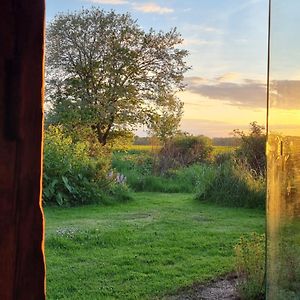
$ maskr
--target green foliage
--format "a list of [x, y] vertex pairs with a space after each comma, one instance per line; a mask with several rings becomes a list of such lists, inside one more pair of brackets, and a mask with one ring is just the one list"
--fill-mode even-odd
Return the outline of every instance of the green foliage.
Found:
[[164, 174], [158, 176], [158, 175], [153, 174], [153, 170], [156, 156], [149, 152], [141, 151], [130, 151], [128, 152], [115, 152], [113, 155], [113, 159], [112, 166], [119, 172], [126, 176], [128, 186], [135, 191], [163, 192], [174, 193], [178, 193], [185, 192], [190, 193], [195, 191], [195, 187], [198, 180], [199, 174], [204, 167], [200, 165], [191, 165], [191, 166], [178, 169], [171, 169]]
[[111, 161], [110, 154], [104, 148], [101, 154], [97, 151], [97, 157], [91, 157], [90, 153], [91, 147], [89, 142], [74, 142], [71, 137], [65, 135], [62, 127], [56, 126], [50, 126], [45, 133], [44, 157], [43, 200], [45, 204], [56, 204], [62, 206], [67, 206], [105, 202], [117, 195], [118, 189], [123, 195], [125, 191], [121, 191], [119, 187], [107, 177], [110, 167]]
[[230, 151], [223, 151], [225, 152], [220, 152], [215, 154], [214, 157], [214, 163], [219, 166], [225, 163], [225, 162], [229, 162], [234, 163], [235, 159], [236, 161], [236, 156], [234, 152]]
[[113, 150], [114, 149], [126, 149], [132, 145], [134, 138], [134, 136], [132, 132], [127, 130], [122, 131], [121, 133], [120, 129], [118, 132], [111, 132], [107, 145]]
[[203, 168], [196, 190], [196, 198], [200, 200], [215, 203], [226, 206], [240, 207], [257, 208], [264, 208], [265, 206], [266, 193], [265, 188], [265, 180], [261, 177], [257, 178], [250, 172], [248, 168], [239, 163], [238, 163], [233, 160], [229, 160], [219, 165], [210, 165]]
[[158, 155], [157, 165], [155, 166], [157, 171], [162, 174], [167, 172], [168, 170], [182, 167], [186, 167], [198, 163], [202, 163], [207, 161], [211, 159], [212, 152], [213, 148], [210, 139], [204, 136], [196, 136], [182, 135], [174, 138], [169, 141], [163, 146]]
[[186, 64], [187, 51], [179, 47], [183, 40], [175, 28], [167, 32], [156, 32], [152, 29], [146, 33], [129, 14], [118, 14], [113, 11], [106, 12], [94, 7], [94, 8], [60, 14], [48, 25], [46, 41], [47, 75], [47, 100], [52, 104], [48, 119], [54, 124], [63, 124], [73, 128], [78, 126], [84, 126], [92, 128], [99, 141], [104, 146], [113, 135], [120, 135], [125, 131], [134, 129], [139, 124], [151, 125], [160, 120], [167, 120], [173, 126], [178, 126], [182, 111], [182, 102], [174, 94], [183, 89], [183, 75], [189, 68]]
[[251, 300], [264, 299], [264, 294], [265, 290], [264, 286], [265, 274], [265, 235], [260, 235], [256, 233], [253, 233], [249, 236], [243, 235], [235, 247], [236, 261], [236, 268], [238, 275], [239, 280], [238, 287], [239, 294], [242, 299], [247, 300]]
[[123, 174], [127, 177], [131, 171], [133, 171], [143, 176], [152, 174], [153, 164], [153, 157], [151, 153], [146, 151], [136, 150], [132, 150], [130, 151], [115, 151], [113, 154], [112, 167], [116, 169], [119, 172]]
[[195, 191], [195, 188], [198, 177], [198, 171], [202, 167], [195, 165], [177, 170], [170, 171], [167, 173], [161, 176], [152, 175], [140, 176], [140, 174], [132, 172], [128, 178], [128, 183], [131, 188], [136, 191], [162, 192], [171, 193], [191, 193]]
[[150, 131], [149, 129], [151, 135], [158, 138], [160, 142], [165, 144], [169, 139], [174, 137], [175, 135], [179, 133], [179, 127], [182, 115], [183, 115], [183, 104], [177, 101], [172, 97], [168, 102], [168, 104], [162, 112], [153, 117], [152, 121], [150, 125]]
[[238, 162], [232, 152], [222, 153], [215, 156], [214, 164], [210, 163], [206, 163], [194, 164], [187, 167], [183, 167], [172, 169], [171, 168], [160, 174], [156, 174], [157, 156], [149, 151], [131, 150], [127, 152], [114, 152], [113, 157], [113, 168], [126, 176], [129, 187], [135, 191], [167, 192], [172, 193], [186, 192], [191, 193], [196, 193], [196, 198], [201, 200], [220, 204], [226, 206], [257, 208], [265, 208], [265, 182], [264, 178], [255, 176], [249, 169]]
[[234, 135], [241, 137], [240, 145], [237, 149], [236, 152], [239, 159], [249, 166], [249, 168], [255, 172], [257, 176], [265, 175], [266, 171], [266, 136], [265, 132], [264, 127], [257, 124], [257, 122], [251, 122], [250, 125], [250, 132], [251, 133], [247, 134], [242, 131], [238, 130], [234, 130]]

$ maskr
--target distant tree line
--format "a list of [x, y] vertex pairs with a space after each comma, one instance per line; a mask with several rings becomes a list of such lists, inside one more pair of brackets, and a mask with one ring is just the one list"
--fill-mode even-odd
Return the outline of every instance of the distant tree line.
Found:
[[133, 144], [136, 145], [150, 145], [151, 143], [151, 138], [147, 136], [145, 137], [135, 136], [134, 139]]
[[238, 137], [215, 137], [211, 139], [214, 146], [229, 146], [236, 147], [240, 145], [240, 138]]
[[[230, 146], [235, 147], [239, 146], [241, 142], [241, 138], [239, 137], [216, 137], [212, 138], [212, 145], [215, 146]], [[132, 142], [136, 145], [150, 145], [151, 143], [151, 137], [147, 136], [145, 137], [135, 136], [134, 138], [134, 142]]]

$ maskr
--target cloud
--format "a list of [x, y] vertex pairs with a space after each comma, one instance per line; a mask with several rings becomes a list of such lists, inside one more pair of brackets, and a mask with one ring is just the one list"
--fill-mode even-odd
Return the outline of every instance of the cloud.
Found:
[[198, 77], [189, 77], [185, 78], [185, 82], [187, 86], [186, 90], [200, 95], [206, 97], [210, 99], [219, 100], [223, 101], [231, 105], [241, 107], [264, 108], [266, 107], [266, 85], [261, 82], [249, 80], [245, 80], [241, 82], [227, 82], [233, 79], [236, 73], [228, 73], [221, 76], [214, 80], [206, 81], [202, 78], [196, 79]]
[[206, 32], [210, 32], [217, 33], [221, 34], [222, 32], [222, 30], [212, 27], [208, 26], [197, 26], [199, 27], [195, 27], [199, 29], [199, 31]]
[[217, 81], [224, 82], [228, 82], [235, 81], [239, 79], [240, 79], [240, 74], [235, 72], [229, 72], [227, 73], [226, 73], [216, 78]]
[[137, 3], [133, 3], [132, 5], [135, 10], [140, 11], [145, 13], [149, 13], [166, 14], [173, 13], [174, 11], [174, 9], [167, 7], [163, 7], [155, 3], [150, 2], [148, 3], [142, 3], [144, 4]]
[[201, 84], [209, 82], [210, 81], [205, 78], [196, 76], [192, 76], [190, 77], [186, 77], [185, 79], [185, 83], [189, 85], [195, 85], [200, 84], [201, 86]]
[[215, 27], [205, 25], [195, 24], [191, 24], [189, 23], [184, 25], [183, 30], [189, 33], [190, 34], [210, 33], [222, 34], [224, 32], [220, 29]]
[[93, 3], [98, 4], [102, 4], [117, 5], [128, 4], [128, 1], [124, 0], [89, 0], [87, 1]]
[[277, 108], [288, 109], [300, 109], [300, 80], [279, 80], [275, 81], [271, 81], [271, 87], [270, 94], [271, 92], [270, 103], [271, 107]]
[[[193, 93], [212, 99], [226, 102], [231, 105], [239, 107], [260, 108], [266, 108], [267, 104], [267, 95], [266, 84], [263, 82], [250, 79], [241, 79], [240, 74], [239, 73], [229, 72], [231, 73], [226, 73], [214, 79], [208, 79], [201, 77], [194, 76], [185, 78], [185, 82], [187, 85], [186, 90]], [[300, 109], [300, 80], [277, 80], [271, 82], [270, 97], [270, 102], [271, 108], [286, 109], [291, 110], [296, 109]]]
[[211, 41], [207, 40], [190, 38], [185, 38], [182, 44], [182, 45], [187, 46], [195, 46], [212, 45], [221, 44], [221, 42], [219, 41]]

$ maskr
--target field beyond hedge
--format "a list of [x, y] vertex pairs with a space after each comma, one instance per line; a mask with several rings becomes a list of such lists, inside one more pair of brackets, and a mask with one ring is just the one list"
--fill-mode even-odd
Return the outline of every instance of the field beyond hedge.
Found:
[[[116, 147], [115, 150], [119, 150], [136, 151], [156, 152], [161, 149], [161, 146], [157, 145], [131, 145], [127, 147], [119, 147], [121, 148]], [[215, 155], [221, 153], [230, 152], [234, 150], [236, 148], [232, 146], [218, 146], [214, 145], [213, 148], [213, 154]]]
[[234, 264], [233, 246], [243, 233], [264, 232], [264, 212], [251, 209], [225, 208], [210, 204], [204, 204], [194, 199], [192, 194], [133, 193], [133, 201], [107, 206], [95, 205], [70, 208], [46, 207], [46, 248], [47, 270], [47, 299], [161, 299], [165, 294], [175, 293], [180, 287], [189, 286], [196, 282], [203, 282], [232, 271]]

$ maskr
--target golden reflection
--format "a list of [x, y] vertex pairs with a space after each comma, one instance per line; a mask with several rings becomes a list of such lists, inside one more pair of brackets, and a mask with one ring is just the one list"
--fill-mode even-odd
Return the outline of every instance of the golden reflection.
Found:
[[268, 236], [267, 287], [267, 299], [299, 299], [300, 295], [300, 201], [300, 137], [296, 136], [282, 136], [269, 133], [267, 150], [268, 160], [268, 203], [267, 208], [268, 232]]
[[300, 25], [299, 11], [300, 7], [300, 1], [292, 0], [283, 1], [277, 0], [272, 0], [271, 15], [271, 29], [270, 34], [271, 38], [269, 74], [270, 83], [269, 90], [268, 142], [267, 147], [268, 173], [267, 231], [267, 299], [278, 300], [300, 299], [300, 82], [299, 78], [300, 62], [300, 46], [297, 29]]

